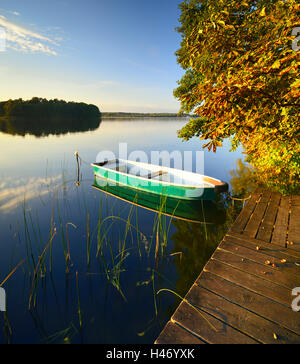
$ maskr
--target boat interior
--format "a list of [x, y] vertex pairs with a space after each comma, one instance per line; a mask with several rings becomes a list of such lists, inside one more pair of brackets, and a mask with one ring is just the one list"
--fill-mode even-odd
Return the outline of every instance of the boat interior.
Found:
[[206, 188], [214, 186], [213, 180], [209, 181], [205, 181], [205, 177], [188, 172], [162, 167], [152, 165], [148, 165], [141, 163], [137, 162], [133, 162], [122, 160], [115, 159], [117, 160], [106, 161], [102, 163], [96, 163], [98, 166], [115, 171], [122, 173], [155, 181], [160, 181], [172, 184], [176, 184]]

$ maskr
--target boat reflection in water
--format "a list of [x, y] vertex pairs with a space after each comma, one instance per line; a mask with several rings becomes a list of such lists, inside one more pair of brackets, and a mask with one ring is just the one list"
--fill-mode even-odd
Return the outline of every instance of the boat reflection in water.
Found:
[[132, 203], [138, 206], [155, 212], [159, 212], [165, 215], [181, 220], [183, 220], [195, 223], [204, 223], [218, 225], [224, 224], [226, 218], [226, 214], [225, 210], [218, 207], [216, 203], [212, 201], [196, 200], [180, 200], [143, 191], [143, 192], [137, 190], [133, 188], [115, 183], [108, 182], [108, 180], [97, 175], [96, 174], [93, 187], [115, 197], [127, 202]]

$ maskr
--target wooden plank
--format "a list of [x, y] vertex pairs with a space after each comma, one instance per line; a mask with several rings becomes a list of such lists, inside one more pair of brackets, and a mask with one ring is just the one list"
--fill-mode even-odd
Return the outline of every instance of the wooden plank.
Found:
[[250, 237], [255, 238], [259, 229], [266, 212], [271, 196], [271, 192], [269, 191], [264, 191], [260, 200], [255, 209], [246, 226], [243, 232], [243, 235], [246, 235]]
[[300, 251], [300, 206], [292, 206], [291, 209], [290, 220], [288, 236], [288, 242], [290, 242], [294, 245], [289, 245], [289, 249], [294, 249], [298, 251]]
[[233, 231], [237, 233], [242, 233], [250, 218], [255, 208], [261, 197], [262, 193], [262, 189], [258, 188], [252, 195], [251, 199], [249, 200], [244, 208], [234, 223], [230, 230], [231, 231]]
[[229, 242], [238, 246], [240, 246], [256, 251], [257, 246], [260, 248], [260, 252], [274, 258], [281, 260], [285, 259], [289, 263], [300, 263], [300, 257], [298, 258], [293, 255], [289, 254], [291, 250], [273, 245], [254, 239], [241, 237], [241, 235], [237, 235], [231, 234], [226, 236], [223, 241]]
[[213, 254], [213, 259], [218, 260], [244, 272], [246, 272], [261, 278], [272, 283], [279, 285], [291, 290], [300, 285], [300, 278], [293, 275], [289, 275], [282, 272], [279, 269], [260, 264], [247, 259], [244, 259], [234, 254], [219, 250], [218, 250]]
[[192, 345], [205, 344], [205, 342], [204, 342], [184, 329], [174, 323], [170, 322], [165, 326], [165, 327], [159, 337], [155, 342], [156, 345], [188, 345], [186, 344]]
[[249, 245], [253, 246], [253, 245], [262, 247], [264, 250], [270, 252], [283, 255], [283, 260], [286, 256], [287, 258], [288, 259], [295, 258], [296, 260], [297, 258], [300, 263], [300, 253], [294, 250], [277, 245], [273, 244], [269, 244], [260, 240], [247, 237], [244, 235], [237, 234], [233, 232], [229, 232], [226, 236], [225, 239], [229, 238], [232, 239], [238, 244], [245, 246]]
[[277, 193], [272, 193], [269, 206], [268, 205], [266, 213], [257, 235], [257, 239], [264, 240], [262, 241], [270, 242], [271, 240], [273, 230], [278, 212], [279, 205], [281, 200], [281, 194]]
[[[279, 258], [273, 255], [269, 255], [262, 250], [257, 251], [255, 247], [251, 248], [240, 246], [230, 242], [230, 239], [228, 239], [219, 244], [219, 249], [238, 255], [239, 257], [247, 259], [264, 265], [266, 261], [270, 261], [272, 264], [276, 264], [281, 272], [289, 274], [293, 274], [299, 278], [300, 278], [300, 266], [296, 266], [298, 265], [294, 264], [299, 262], [295, 259], [288, 260], [285, 258], [279, 257]], [[285, 262], [282, 261], [284, 258]]]
[[197, 282], [198, 286], [205, 288], [234, 303], [254, 313], [274, 322], [287, 329], [292, 331], [300, 336], [300, 320], [299, 313], [293, 312], [293, 310], [255, 293], [244, 288], [236, 285], [209, 272], [203, 272]]
[[294, 206], [300, 206], [300, 196], [298, 195], [293, 195], [291, 198], [291, 205]]
[[[191, 331], [195, 335], [206, 342], [212, 344], [257, 344], [257, 342], [251, 338], [227, 325], [223, 323], [223, 322], [204, 312], [199, 308], [201, 314], [188, 304], [186, 302], [182, 302], [172, 318], [172, 322], [178, 324], [187, 330]], [[198, 289], [195, 284], [189, 294], [192, 294], [193, 289]]]
[[205, 270], [229, 281], [240, 286], [250, 290], [261, 295], [271, 299], [277, 302], [287, 306], [289, 309], [291, 306], [291, 289], [278, 285], [273, 282], [267, 281], [254, 275], [248, 273], [237, 269], [221, 261], [211, 259], [206, 266]]
[[197, 286], [197, 289], [193, 289], [186, 298], [188, 301], [196, 307], [212, 315], [226, 324], [242, 332], [264, 344], [300, 344], [300, 336], [295, 334], [288, 330], [280, 327], [276, 324], [257, 315], [203, 288]]
[[290, 201], [290, 197], [282, 197], [275, 224], [273, 235], [271, 241], [272, 244], [280, 245], [281, 246], [286, 247], [289, 217]]

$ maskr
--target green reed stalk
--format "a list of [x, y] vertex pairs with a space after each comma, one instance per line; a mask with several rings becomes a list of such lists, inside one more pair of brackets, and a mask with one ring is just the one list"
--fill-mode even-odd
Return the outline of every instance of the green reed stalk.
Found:
[[0, 288], [4, 285], [17, 270], [24, 262], [26, 260], [22, 260], [9, 274], [2, 282], [0, 285]]
[[203, 217], [204, 221], [204, 225], [206, 240], [208, 240], [208, 233], [206, 223], [205, 214], [203, 200], [201, 200], [202, 212]]
[[33, 253], [32, 246], [29, 229], [26, 216], [26, 208], [25, 201], [24, 199], [23, 210], [24, 229], [25, 242], [26, 252], [28, 264], [29, 272], [31, 272], [31, 265], [30, 261], [31, 261], [33, 266], [33, 271], [35, 268], [35, 262]]
[[77, 292], [78, 308], [78, 315], [80, 328], [82, 328], [82, 316], [80, 302], [79, 285], [78, 272], [76, 272], [76, 278]]
[[[53, 238], [52, 239], [54, 228], [54, 203], [56, 195], [56, 194], [58, 190], [57, 189], [53, 197], [52, 206], [51, 222], [50, 235], [50, 268], [49, 268], [51, 273], [52, 272], [52, 268], [53, 252], [53, 248], [52, 244]], [[56, 232], [55, 233], [56, 235]]]
[[67, 223], [66, 226], [66, 235], [67, 251], [67, 255], [65, 256], [66, 266], [66, 273], [69, 274], [69, 265], [71, 262], [70, 250], [70, 246], [68, 234], [68, 227], [69, 225], [76, 229], [78, 227], [71, 223]]
[[90, 228], [90, 217], [88, 213], [87, 218], [87, 264], [89, 267], [90, 263], [90, 259], [91, 245]]
[[33, 289], [35, 284], [36, 287], [38, 279], [38, 270], [42, 260], [48, 249], [52, 244], [54, 238], [56, 234], [56, 229], [55, 227], [53, 235], [50, 237], [50, 241], [49, 242], [46, 246], [42, 254], [39, 259], [36, 267], [35, 270], [30, 291], [29, 304], [29, 310], [31, 309], [31, 305], [33, 294]]

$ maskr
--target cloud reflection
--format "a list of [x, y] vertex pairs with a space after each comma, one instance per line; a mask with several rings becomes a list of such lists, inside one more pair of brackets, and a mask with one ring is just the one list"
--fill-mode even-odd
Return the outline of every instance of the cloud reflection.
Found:
[[8, 178], [1, 181], [0, 186], [0, 213], [9, 213], [16, 209], [21, 204], [30, 200], [47, 195], [55, 190], [60, 184], [62, 180], [62, 174], [49, 178], [32, 178], [26, 179], [24, 178], [16, 180], [12, 178]]

